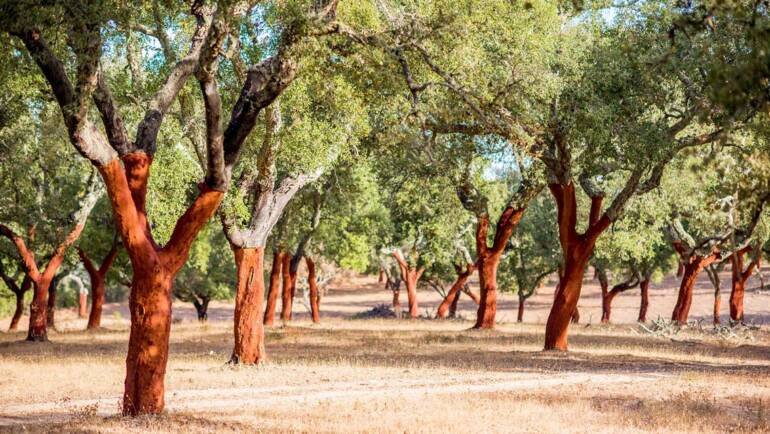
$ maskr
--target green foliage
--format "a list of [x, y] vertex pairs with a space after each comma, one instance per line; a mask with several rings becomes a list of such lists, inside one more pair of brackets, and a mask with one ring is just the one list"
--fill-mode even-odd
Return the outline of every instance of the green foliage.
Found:
[[233, 299], [235, 287], [235, 267], [232, 254], [217, 221], [213, 221], [201, 232], [191, 248], [189, 258], [175, 279], [174, 290], [174, 296], [183, 301], [192, 302], [195, 297], [199, 299], [222, 300]]
[[556, 223], [556, 210], [550, 198], [544, 193], [540, 193], [531, 203], [515, 231], [498, 272], [499, 285], [502, 291], [513, 291], [523, 298], [527, 298], [533, 294], [547, 276], [556, 272], [561, 262], [561, 254]]

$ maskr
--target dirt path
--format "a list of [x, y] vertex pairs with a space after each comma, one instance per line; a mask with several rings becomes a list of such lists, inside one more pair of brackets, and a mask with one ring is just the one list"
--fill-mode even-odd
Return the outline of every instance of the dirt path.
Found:
[[[404, 379], [392, 380], [373, 380], [332, 382], [295, 386], [256, 388], [217, 388], [167, 391], [167, 410], [172, 412], [241, 411], [246, 407], [259, 407], [284, 406], [291, 403], [306, 404], [315, 404], [323, 401], [367, 398], [378, 399], [392, 399], [425, 395], [505, 392], [523, 390], [551, 389], [562, 386], [650, 382], [662, 378], [664, 375], [640, 374], [603, 374], [566, 373], [557, 375], [523, 374], [509, 375], [505, 377], [482, 375], [475, 378], [423, 380]], [[119, 398], [114, 396], [105, 398], [58, 401], [0, 407], [0, 426], [18, 425], [30, 422], [63, 422], [83, 414], [96, 414], [100, 416], [109, 416], [117, 413]]]

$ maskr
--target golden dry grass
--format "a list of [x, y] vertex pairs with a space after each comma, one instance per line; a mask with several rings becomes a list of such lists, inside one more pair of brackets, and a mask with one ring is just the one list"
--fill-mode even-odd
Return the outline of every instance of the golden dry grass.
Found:
[[[203, 325], [187, 320], [173, 324], [170, 362], [167, 374], [167, 415], [129, 419], [117, 416], [123, 377], [127, 330], [126, 318], [108, 314], [108, 329], [93, 333], [71, 331], [84, 325], [70, 311], [61, 311], [58, 321], [63, 332], [51, 332], [51, 343], [37, 344], [22, 342], [23, 333], [0, 334], [0, 431], [65, 432], [531, 432], [581, 432], [604, 433], [649, 432], [767, 432], [770, 428], [770, 333], [764, 330], [751, 332], [752, 340], [723, 339], [693, 329], [671, 338], [645, 334], [632, 324], [606, 326], [581, 324], [572, 328], [570, 353], [542, 353], [543, 325], [502, 323], [496, 331], [472, 331], [468, 321], [404, 320], [349, 320], [343, 314], [327, 316], [319, 326], [301, 318], [288, 326], [270, 330], [266, 339], [270, 360], [260, 367], [233, 367], [226, 365], [232, 340], [230, 321], [225, 316]], [[331, 293], [325, 304], [357, 312], [387, 299], [388, 293], [373, 291]], [[190, 308], [175, 306], [177, 314]]]

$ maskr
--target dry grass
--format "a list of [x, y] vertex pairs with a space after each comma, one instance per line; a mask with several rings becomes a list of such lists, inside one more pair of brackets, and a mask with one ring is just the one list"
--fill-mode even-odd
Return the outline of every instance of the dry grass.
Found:
[[[466, 321], [348, 320], [341, 314], [327, 316], [319, 327], [301, 319], [289, 326], [270, 330], [267, 337], [270, 360], [260, 367], [232, 367], [225, 364], [231, 348], [231, 322], [224, 316], [205, 325], [184, 321], [173, 324], [170, 362], [167, 374], [167, 414], [157, 417], [127, 419], [117, 416], [123, 376], [127, 329], [126, 317], [109, 316], [108, 329], [93, 333], [74, 331], [51, 333], [51, 343], [34, 344], [21, 341], [24, 333], [0, 334], [0, 431], [131, 432], [577, 432], [606, 433], [645, 432], [767, 432], [770, 428], [770, 333], [764, 330], [751, 332], [752, 340], [725, 340], [697, 330], [687, 330], [672, 339], [643, 333], [635, 325], [578, 325], [571, 330], [571, 353], [542, 353], [542, 324], [501, 324], [496, 331], [471, 331]], [[332, 293], [324, 302], [343, 311], [363, 310], [388, 297], [387, 292]], [[83, 325], [71, 312], [59, 312], [60, 330], [73, 330]]]

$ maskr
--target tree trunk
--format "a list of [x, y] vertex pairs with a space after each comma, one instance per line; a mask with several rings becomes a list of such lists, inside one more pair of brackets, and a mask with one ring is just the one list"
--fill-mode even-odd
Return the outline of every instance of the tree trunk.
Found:
[[518, 302], [517, 318], [517, 322], [519, 323], [523, 322], [523, 316], [526, 297], [522, 296], [524, 295], [519, 294], [518, 298], [519, 304]]
[[[56, 289], [53, 276], [46, 271], [37, 281], [33, 281], [33, 298], [30, 307], [30, 317], [27, 341], [40, 342], [48, 341], [47, 332], [47, 326], [53, 327], [55, 319], [53, 313], [56, 297], [55, 293]], [[48, 307], [51, 306], [50, 313]], [[51, 293], [49, 298], [49, 289]]]
[[293, 298], [292, 293], [292, 277], [290, 271], [291, 255], [287, 254], [283, 257], [282, 268], [283, 287], [282, 290], [282, 305], [280, 319], [285, 322], [291, 320]]
[[545, 349], [566, 351], [568, 347], [568, 329], [569, 325], [576, 313], [578, 301], [582, 287], [583, 276], [587, 263], [587, 259], [568, 259], [566, 263], [558, 285], [556, 289], [555, 299], [546, 324]]
[[381, 267], [379, 270], [378, 281], [378, 283], [383, 283], [385, 280], [384, 275], [384, 271]]
[[454, 298], [453, 298], [452, 302], [449, 307], [448, 312], [448, 318], [456, 318], [458, 305], [461, 296], [461, 292], [458, 292]]
[[680, 287], [676, 304], [672, 314], [672, 321], [675, 321], [681, 325], [686, 325], [692, 301], [694, 286], [700, 272], [707, 266], [716, 260], [716, 255], [714, 254], [707, 257], [699, 255], [692, 255], [684, 266], [684, 271]]
[[46, 326], [49, 328], [55, 328], [55, 314], [57, 298], [57, 285], [55, 281], [52, 281], [48, 288], [48, 296], [46, 310]]
[[603, 288], [602, 309], [603, 307], [602, 323], [609, 323], [611, 315], [611, 306], [614, 299], [620, 293], [631, 289], [640, 284], [640, 279], [636, 277], [631, 277], [633, 278], [615, 285], [611, 290], [607, 291]]
[[602, 307], [603, 305], [602, 323], [606, 324], [610, 322], [611, 310], [611, 305], [614, 299], [618, 292], [613, 291], [609, 291], [603, 298]]
[[744, 306], [745, 286], [748, 279], [749, 279], [755, 268], [759, 268], [758, 258], [751, 261], [744, 271], [744, 256], [748, 249], [736, 251], [731, 257], [732, 269], [732, 285], [730, 299], [730, 318], [734, 321], [743, 323], [744, 317]]
[[714, 289], [714, 295], [713, 318], [713, 324], [717, 325], [721, 323], [720, 319], [721, 301], [721, 284], [718, 273], [718, 270], [711, 266], [706, 269]]
[[407, 291], [408, 303], [408, 307], [409, 317], [413, 319], [419, 317], [419, 311], [417, 295], [417, 282], [419, 277], [416, 270], [409, 270], [404, 280], [406, 287]]
[[23, 314], [24, 308], [24, 292], [14, 292], [16, 302], [15, 306], [15, 310], [9, 327], [9, 331], [14, 331], [18, 329], [18, 324]]
[[419, 310], [417, 296], [417, 284], [425, 269], [424, 267], [417, 267], [411, 268], [408, 262], [402, 256], [401, 252], [398, 250], [394, 250], [392, 254], [399, 266], [401, 279], [406, 286], [408, 299], [409, 313], [410, 318], [417, 318], [419, 315]]
[[729, 302], [730, 304], [730, 316], [733, 321], [739, 322], [743, 322], [744, 318], [744, 305], [745, 285], [745, 281], [739, 277], [734, 276], [732, 282], [732, 288]]
[[134, 268], [129, 305], [131, 316], [131, 324], [126, 367], [125, 389], [123, 399], [123, 415], [136, 415], [146, 413], [160, 413], [164, 407], [164, 380], [168, 357], [168, 350], [171, 319], [171, 297], [174, 274], [160, 261], [156, 261], [150, 268], [143, 264]]
[[143, 152], [135, 152], [122, 156], [122, 161], [117, 159], [98, 167], [108, 191], [116, 225], [131, 262], [133, 273], [129, 303], [131, 322], [122, 407], [122, 413], [126, 416], [161, 413], [164, 408], [164, 379], [168, 358], [168, 350], [171, 319], [171, 297], [174, 278], [186, 261], [192, 243], [219, 206], [224, 193], [204, 183], [199, 184], [199, 194], [178, 220], [166, 245], [161, 248], [153, 239], [146, 211], [146, 201], [147, 185], [152, 158]]
[[560, 280], [555, 292], [554, 302], [550, 311], [546, 326], [544, 349], [566, 351], [568, 347], [568, 328], [573, 316], [577, 314], [577, 305], [582, 288], [583, 276], [589, 260], [593, 252], [596, 240], [610, 225], [611, 221], [607, 214], [601, 214], [603, 196], [592, 196], [587, 229], [582, 235], [577, 232], [577, 202], [574, 183], [570, 182], [566, 184], [550, 184], [549, 188], [556, 203], [560, 245], [562, 251], [563, 265], [559, 274]]
[[490, 254], [480, 256], [478, 262], [480, 289], [479, 305], [477, 311], [477, 319], [473, 328], [478, 329], [491, 329], [495, 327], [495, 322], [497, 303], [497, 283], [496, 276], [500, 258], [499, 254], [490, 253]]
[[194, 295], [193, 304], [196, 310], [197, 318], [199, 322], [207, 322], [208, 318], [207, 313], [208, 306], [211, 298], [205, 297], [201, 297], [200, 302]]
[[473, 328], [478, 329], [494, 329], [497, 303], [497, 270], [501, 256], [508, 242], [526, 209], [525, 205], [517, 209], [510, 206], [504, 209], [497, 223], [492, 247], [488, 246], [487, 239], [489, 220], [487, 215], [477, 216], [477, 224], [475, 237], [477, 254], [477, 265], [479, 274], [480, 290], [476, 322]]
[[601, 289], [602, 303], [602, 312], [601, 323], [604, 324], [609, 323], [610, 309], [609, 303], [611, 303], [611, 299], [609, 297], [609, 284], [607, 275], [605, 270], [601, 268], [595, 268], [595, 272], [599, 280]]
[[318, 289], [315, 268], [315, 264], [309, 256], [305, 257], [308, 273], [308, 278], [309, 294], [311, 311], [311, 315], [313, 323], [320, 323], [320, 313], [319, 309], [320, 295]]
[[92, 301], [87, 330], [95, 330], [100, 328], [103, 307], [105, 300], [105, 276], [98, 274], [94, 275], [90, 275], [91, 283], [91, 295]]
[[579, 308], [576, 306], [571, 316], [570, 321], [573, 324], [579, 324], [580, 319], [580, 315]]
[[79, 291], [78, 310], [78, 315], [80, 318], [84, 318], [88, 316], [88, 293], [84, 291], [80, 292]]
[[456, 280], [439, 306], [437, 310], [437, 318], [447, 318], [447, 313], [452, 311], [451, 307], [454, 306], [455, 313], [460, 293], [465, 285], [467, 281], [475, 270], [475, 266], [469, 263], [464, 271], [460, 268], [456, 266], [457, 276]]
[[257, 364], [264, 360], [265, 356], [264, 339], [264, 330], [262, 316], [264, 293], [263, 267], [264, 253], [264, 247], [256, 248], [233, 248], [237, 272], [237, 291], [234, 315], [234, 346], [230, 362], [234, 364]]
[[650, 279], [651, 278], [647, 277], [640, 282], [641, 297], [640, 308], [638, 317], [638, 321], [644, 323], [647, 319], [647, 312], [649, 304], [649, 291]]
[[273, 256], [273, 260], [270, 277], [270, 282], [263, 322], [265, 326], [271, 327], [274, 325], [275, 313], [278, 295], [280, 291], [282, 267], [283, 259], [286, 253], [276, 250]]
[[680, 261], [678, 261], [677, 271], [676, 273], [676, 277], [679, 278], [683, 276], [685, 267], [684, 268], [684, 264]]
[[119, 252], [119, 244], [116, 239], [110, 250], [107, 254], [98, 268], [97, 268], [82, 249], [78, 249], [79, 256], [89, 276], [91, 284], [91, 309], [87, 326], [87, 330], [93, 330], [98, 329], [101, 325], [101, 319], [103, 307], [105, 300], [105, 282], [107, 273], [112, 265]]
[[392, 289], [393, 295], [392, 303], [393, 305], [393, 309], [396, 316], [399, 320], [402, 316], [401, 312], [400, 295], [400, 284]]

